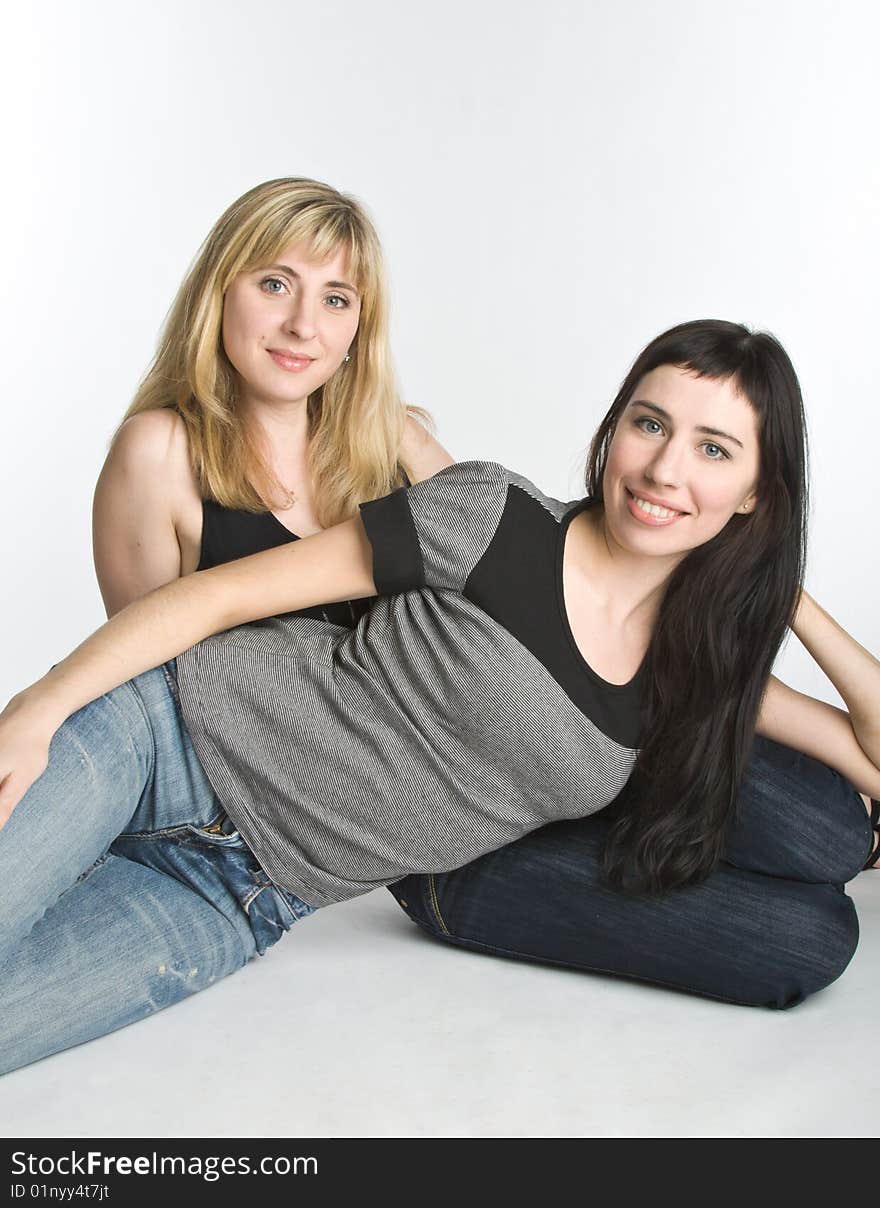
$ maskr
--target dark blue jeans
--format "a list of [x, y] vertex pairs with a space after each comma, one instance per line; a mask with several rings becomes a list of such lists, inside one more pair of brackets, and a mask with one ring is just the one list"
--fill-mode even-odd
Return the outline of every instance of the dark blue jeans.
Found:
[[410, 917], [434, 937], [478, 951], [630, 977], [738, 1004], [789, 1008], [836, 979], [848, 965], [858, 942], [858, 917], [842, 886], [859, 872], [870, 850], [871, 830], [862, 799], [840, 775], [805, 755], [758, 738], [741, 791], [737, 815], [729, 831], [724, 860], [704, 883], [659, 895], [624, 895], [603, 885], [599, 869], [608, 822], [600, 813], [586, 819], [549, 825], [462, 868], [439, 875], [410, 876], [388, 887]]

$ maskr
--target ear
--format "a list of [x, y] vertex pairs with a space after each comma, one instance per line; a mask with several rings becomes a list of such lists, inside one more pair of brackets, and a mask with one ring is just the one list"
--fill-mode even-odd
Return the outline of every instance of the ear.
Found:
[[752, 491], [739, 506], [736, 510], [736, 513], [743, 514], [751, 514], [755, 509], [757, 502], [757, 493]]

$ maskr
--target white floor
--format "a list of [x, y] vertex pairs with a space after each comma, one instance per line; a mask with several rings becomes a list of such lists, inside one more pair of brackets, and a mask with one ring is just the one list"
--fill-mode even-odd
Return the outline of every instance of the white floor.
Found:
[[322, 912], [298, 925], [274, 950], [229, 980], [149, 1020], [0, 1079], [0, 1127], [7, 1137], [57, 1137], [608, 1136], [763, 1136], [808, 1137], [872, 1135], [880, 1111], [874, 1021], [880, 987], [880, 872], [861, 875], [850, 887], [860, 912], [862, 937], [854, 961], [839, 982], [791, 1011], [736, 1008], [624, 981], [477, 955], [430, 940], [409, 921], [385, 891]]

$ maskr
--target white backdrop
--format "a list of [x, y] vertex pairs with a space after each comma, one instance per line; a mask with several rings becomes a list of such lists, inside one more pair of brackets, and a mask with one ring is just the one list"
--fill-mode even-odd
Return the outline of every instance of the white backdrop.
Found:
[[[441, 437], [456, 457], [488, 456], [528, 475], [552, 494], [575, 497], [585, 445], [633, 356], [657, 332], [688, 317], [722, 317], [767, 327], [788, 346], [804, 386], [812, 431], [814, 508], [809, 585], [821, 602], [873, 651], [880, 650], [880, 583], [874, 526], [878, 241], [877, 74], [874, 60], [880, 23], [873, 1], [771, 0], [624, 0], [402, 4], [393, 0], [323, 0], [320, 4], [219, 0], [44, 0], [5, 14], [0, 42], [0, 110], [3, 114], [3, 451], [0, 499], [3, 646], [0, 697], [31, 681], [104, 618], [89, 556], [91, 491], [111, 434], [145, 367], [179, 279], [213, 221], [233, 198], [258, 181], [282, 175], [312, 175], [358, 195], [375, 216], [388, 253], [394, 289], [394, 342], [404, 396], [433, 410]], [[783, 674], [800, 688], [834, 700], [834, 692], [794, 641], [783, 657]]]

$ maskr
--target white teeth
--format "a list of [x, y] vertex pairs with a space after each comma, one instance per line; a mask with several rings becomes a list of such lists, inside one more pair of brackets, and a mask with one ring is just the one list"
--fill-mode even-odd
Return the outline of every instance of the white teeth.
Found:
[[669, 518], [681, 513], [648, 502], [638, 497], [634, 497], [635, 503], [640, 509], [648, 514], [661, 518]]

